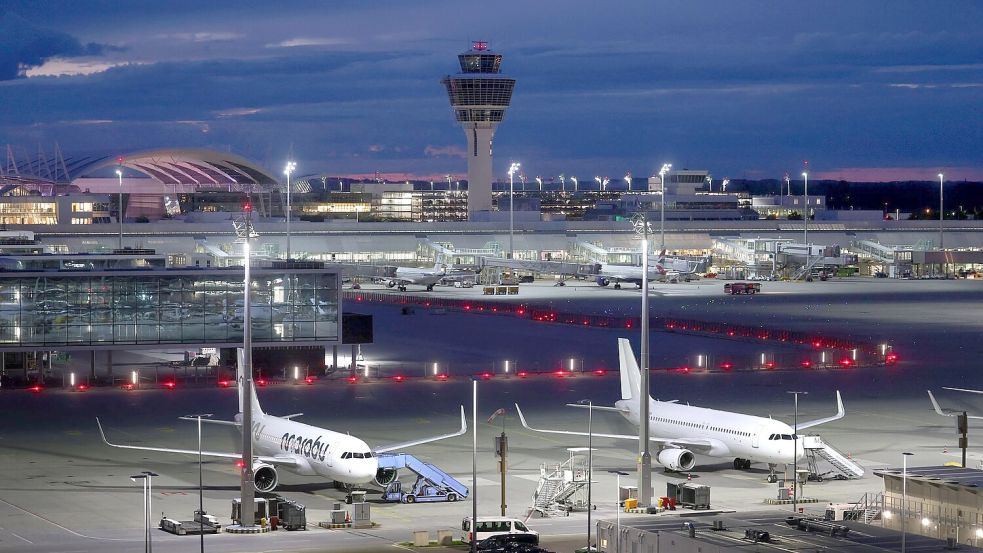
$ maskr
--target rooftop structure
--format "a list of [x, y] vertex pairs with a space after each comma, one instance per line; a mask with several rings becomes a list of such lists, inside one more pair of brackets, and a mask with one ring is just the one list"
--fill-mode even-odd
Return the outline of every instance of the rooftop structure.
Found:
[[488, 49], [487, 43], [478, 41], [472, 44], [472, 48], [458, 56], [461, 72], [444, 78], [442, 82], [446, 88], [455, 117], [464, 130], [468, 145], [468, 212], [487, 211], [492, 209], [492, 140], [498, 125], [503, 119], [510, 102], [515, 80], [500, 74], [502, 56]]

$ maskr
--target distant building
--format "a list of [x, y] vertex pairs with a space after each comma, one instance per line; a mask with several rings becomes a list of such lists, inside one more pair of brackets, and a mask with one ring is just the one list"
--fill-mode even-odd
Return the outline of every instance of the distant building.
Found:
[[800, 195], [785, 196], [753, 196], [751, 203], [751, 209], [758, 213], [760, 218], [786, 219], [791, 215], [799, 215], [800, 220], [807, 202], [810, 218], [819, 218], [815, 212], [826, 211], [826, 197], [819, 195], [811, 195], [806, 198]]

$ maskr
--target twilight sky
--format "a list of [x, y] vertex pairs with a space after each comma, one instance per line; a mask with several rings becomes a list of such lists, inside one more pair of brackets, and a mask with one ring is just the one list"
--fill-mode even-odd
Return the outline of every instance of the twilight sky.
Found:
[[466, 174], [463, 131], [454, 122], [440, 78], [458, 70], [455, 56], [479, 39], [504, 56], [503, 72], [518, 80], [511, 107], [495, 138], [494, 173], [503, 179], [510, 159], [519, 160], [527, 176], [576, 175], [583, 183], [600, 174], [619, 180], [628, 170], [637, 177], [654, 173], [662, 163], [710, 170], [716, 177], [781, 178], [785, 171], [797, 176], [807, 158], [816, 178], [932, 180], [941, 169], [951, 178], [983, 180], [983, 6], [979, 0], [826, 0], [819, 2], [765, 0], [498, 0], [493, 2], [313, 0], [3, 0], [0, 4], [0, 142], [36, 157], [39, 142], [50, 152], [56, 140], [65, 153], [113, 154], [156, 147], [203, 147], [230, 150], [279, 171], [292, 150], [300, 174]]

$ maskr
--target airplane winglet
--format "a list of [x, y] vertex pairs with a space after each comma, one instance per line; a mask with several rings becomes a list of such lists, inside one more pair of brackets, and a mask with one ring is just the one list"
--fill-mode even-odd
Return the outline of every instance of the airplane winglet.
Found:
[[385, 453], [396, 450], [446, 439], [462, 435], [467, 432], [467, 425], [465, 412], [465, 408], [461, 404], [461, 428], [454, 432], [437, 436], [428, 437], [401, 443], [384, 445], [373, 449], [374, 453]]
[[935, 411], [938, 415], [951, 417], [955, 415], [949, 413], [945, 413], [942, 409], [940, 405], [930, 390], [927, 390], [928, 395]]
[[115, 447], [113, 443], [112, 445], [108, 440], [101, 425], [101, 423], [98, 417], [96, 417], [97, 426], [99, 430], [101, 437], [101, 438], [106, 445], [113, 446]]
[[841, 419], [845, 416], [845, 410], [839, 389], [836, 391], [837, 405], [837, 413], [832, 416], [814, 420], [803, 423], [799, 423], [797, 426], [799, 430], [823, 424]]

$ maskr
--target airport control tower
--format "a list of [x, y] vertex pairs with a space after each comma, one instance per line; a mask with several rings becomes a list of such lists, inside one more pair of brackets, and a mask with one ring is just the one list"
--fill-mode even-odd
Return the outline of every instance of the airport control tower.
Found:
[[456, 119], [464, 129], [468, 145], [468, 213], [492, 210], [492, 140], [497, 126], [503, 119], [510, 102], [515, 80], [500, 74], [502, 56], [489, 50], [487, 42], [473, 42], [471, 49], [458, 56], [461, 69], [460, 73], [446, 76], [442, 81], [446, 88]]

